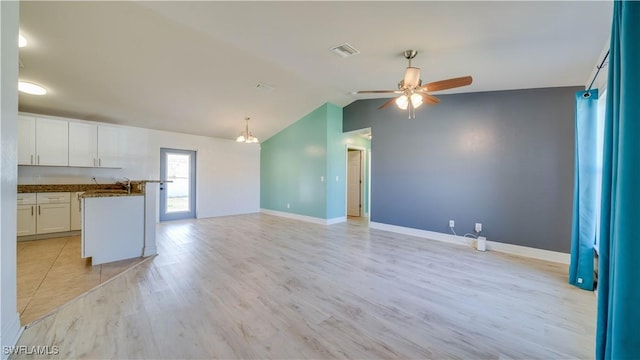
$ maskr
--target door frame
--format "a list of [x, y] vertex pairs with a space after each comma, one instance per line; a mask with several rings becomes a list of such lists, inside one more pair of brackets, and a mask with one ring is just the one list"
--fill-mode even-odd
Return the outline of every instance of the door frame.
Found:
[[[197, 218], [197, 203], [196, 199], [197, 181], [197, 150], [180, 149], [161, 147], [160, 150], [160, 182], [161, 180], [159, 195], [159, 221], [167, 221], [193, 218]], [[190, 183], [190, 202], [191, 212], [182, 212], [168, 213], [165, 211], [166, 205], [166, 190], [164, 190], [166, 178], [164, 173], [163, 158], [167, 153], [172, 153], [192, 155], [190, 161], [190, 174], [192, 177]], [[189, 214], [186, 217], [185, 214]]]
[[[369, 172], [370, 170], [370, 164], [367, 162], [369, 158], [367, 148], [360, 146], [347, 144], [345, 147], [345, 173], [346, 177], [345, 186], [345, 217], [348, 216], [348, 196], [349, 174], [349, 150], [359, 151], [361, 155], [361, 164], [360, 175], [361, 179], [360, 196], [361, 202], [360, 217], [369, 217], [370, 209], [370, 202], [367, 194], [365, 194], [365, 185], [369, 178], [366, 175], [365, 169], [369, 166]], [[369, 211], [365, 211], [365, 199], [367, 200], [366, 203], [369, 207]], [[369, 186], [370, 191], [370, 183]]]

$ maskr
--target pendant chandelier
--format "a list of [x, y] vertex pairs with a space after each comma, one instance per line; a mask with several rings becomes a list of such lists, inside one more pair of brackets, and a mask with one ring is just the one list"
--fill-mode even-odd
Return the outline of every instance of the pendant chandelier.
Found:
[[237, 142], [252, 143], [258, 143], [259, 141], [257, 137], [253, 136], [253, 135], [249, 130], [248, 123], [250, 119], [248, 116], [246, 119], [245, 117], [246, 123], [245, 130], [240, 133], [236, 140]]

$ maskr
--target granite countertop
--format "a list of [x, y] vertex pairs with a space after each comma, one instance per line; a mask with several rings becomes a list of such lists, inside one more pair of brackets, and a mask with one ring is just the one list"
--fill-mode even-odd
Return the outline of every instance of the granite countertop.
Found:
[[58, 192], [85, 192], [82, 197], [103, 197], [126, 196], [140, 196], [145, 194], [145, 187], [146, 183], [150, 183], [161, 182], [157, 180], [130, 180], [131, 188], [131, 192], [127, 193], [125, 185], [121, 182], [108, 184], [45, 184], [17, 185], [17, 193], [35, 193]]
[[130, 193], [114, 191], [98, 191], [96, 192], [88, 191], [80, 195], [80, 198], [86, 198], [109, 197], [117, 197], [138, 196], [144, 196], [144, 193]]

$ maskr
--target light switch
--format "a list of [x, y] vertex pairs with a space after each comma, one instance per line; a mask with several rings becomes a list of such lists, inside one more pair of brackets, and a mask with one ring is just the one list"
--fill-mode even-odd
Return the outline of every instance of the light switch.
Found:
[[324, 176], [321, 176], [320, 178], [321, 182], [324, 182]]
[[335, 179], [337, 183], [339, 180], [339, 176], [335, 176], [337, 177]]

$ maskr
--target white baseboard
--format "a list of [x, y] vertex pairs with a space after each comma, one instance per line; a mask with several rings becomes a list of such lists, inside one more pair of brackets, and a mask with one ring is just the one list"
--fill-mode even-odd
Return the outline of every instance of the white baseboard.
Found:
[[[566, 264], [570, 264], [570, 254], [559, 252], [497, 242], [491, 241], [487, 241], [487, 250], [500, 252], [548, 261]], [[453, 235], [412, 228], [393, 225], [375, 222], [370, 222], [369, 227], [375, 229], [393, 232], [438, 241], [468, 246], [473, 244], [476, 239]]]
[[16, 345], [25, 327], [20, 326], [20, 321], [19, 314], [16, 312], [13, 320], [10, 325], [2, 329], [2, 333], [0, 335], [0, 344], [3, 350], [0, 354], [0, 358], [3, 360], [8, 359], [10, 354], [5, 354], [4, 347], [12, 347]]
[[328, 219], [326, 219], [326, 225], [331, 225], [339, 223], [346, 222], [347, 218], [346, 216], [341, 216], [343, 217], [339, 217]]
[[149, 247], [145, 247], [143, 253], [143, 257], [147, 257], [149, 256], [156, 255], [157, 253], [157, 247], [155, 246], [151, 247], [150, 245]]
[[331, 219], [326, 219], [308, 216], [291, 213], [267, 209], [260, 209], [260, 212], [265, 214], [277, 216], [297, 220], [309, 222], [322, 225], [332, 225], [337, 223], [346, 222], [346, 216], [333, 218]]

